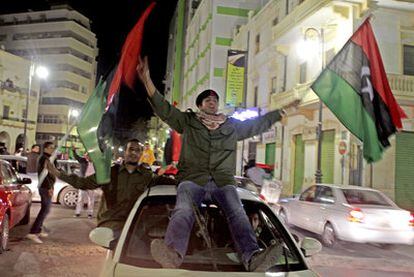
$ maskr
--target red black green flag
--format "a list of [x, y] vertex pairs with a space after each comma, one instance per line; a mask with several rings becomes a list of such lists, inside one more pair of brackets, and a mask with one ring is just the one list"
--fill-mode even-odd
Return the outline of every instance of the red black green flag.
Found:
[[369, 162], [374, 162], [380, 160], [384, 149], [390, 145], [388, 138], [402, 127], [401, 119], [407, 117], [396, 101], [390, 88], [377, 44], [368, 18], [352, 36], [340, 51], [327, 66], [316, 80], [311, 87], [324, 103], [350, 132], [363, 142], [363, 148], [364, 158]]
[[78, 134], [94, 165], [96, 174], [96, 181], [100, 184], [108, 183], [110, 180], [110, 170], [112, 155], [112, 146], [126, 138], [131, 138], [130, 133], [131, 125], [136, 124], [139, 119], [139, 115], [136, 111], [142, 111], [146, 105], [142, 103], [146, 97], [138, 96], [137, 89], [136, 68], [138, 61], [138, 57], [141, 53], [144, 29], [145, 22], [154, 7], [155, 3], [152, 3], [141, 16], [136, 24], [128, 35], [123, 47], [121, 57], [118, 65], [105, 76], [101, 78], [93, 93], [83, 108], [80, 120], [77, 126]]

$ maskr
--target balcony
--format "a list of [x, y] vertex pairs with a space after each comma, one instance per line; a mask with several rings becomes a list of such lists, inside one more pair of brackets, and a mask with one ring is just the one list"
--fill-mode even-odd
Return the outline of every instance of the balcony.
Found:
[[387, 74], [389, 83], [392, 91], [394, 95], [400, 104], [414, 104], [414, 76], [405, 75], [397, 74]]
[[278, 93], [271, 95], [271, 109], [277, 109], [287, 105], [293, 101], [298, 99], [302, 100], [301, 106], [305, 106], [317, 102], [318, 98], [316, 94], [309, 88], [313, 82], [313, 81], [298, 85], [290, 90]]
[[[306, 106], [311, 105], [317, 102], [319, 98], [317, 96], [310, 88], [314, 80], [313, 80], [304, 84], [300, 84], [290, 90], [284, 92], [278, 93], [271, 95], [271, 109], [277, 109], [282, 107], [290, 103], [294, 100], [298, 99], [302, 100], [301, 105], [302, 107]], [[395, 97], [401, 105], [405, 105], [410, 104], [414, 104], [414, 76], [403, 75], [399, 74], [387, 74], [389, 83], [392, 91]]]

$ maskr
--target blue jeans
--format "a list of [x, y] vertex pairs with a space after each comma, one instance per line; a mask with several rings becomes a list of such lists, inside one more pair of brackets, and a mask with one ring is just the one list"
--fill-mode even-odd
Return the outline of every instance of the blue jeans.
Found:
[[30, 233], [32, 234], [36, 234], [40, 233], [42, 228], [43, 222], [45, 219], [50, 210], [51, 204], [51, 197], [49, 194], [49, 190], [46, 188], [39, 188], [39, 194], [41, 198], [41, 208], [31, 228]]
[[176, 205], [166, 231], [165, 240], [166, 245], [176, 250], [183, 259], [187, 251], [188, 244], [195, 218], [192, 205], [192, 201], [198, 208], [203, 200], [215, 200], [219, 205], [226, 217], [232, 237], [238, 251], [241, 256], [243, 262], [247, 264], [254, 253], [259, 250], [256, 237], [237, 193], [237, 188], [233, 185], [227, 185], [223, 187], [218, 187], [212, 179], [204, 187], [190, 181], [184, 181], [178, 185]]

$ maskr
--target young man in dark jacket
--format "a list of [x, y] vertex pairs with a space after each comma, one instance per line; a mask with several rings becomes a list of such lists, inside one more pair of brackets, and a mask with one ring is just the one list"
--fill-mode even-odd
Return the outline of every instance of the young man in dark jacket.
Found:
[[205, 90], [195, 99], [199, 112], [182, 112], [168, 103], [156, 89], [150, 77], [147, 59], [139, 61], [137, 69], [138, 76], [146, 88], [150, 102], [156, 114], [172, 128], [181, 134], [182, 144], [180, 159], [178, 166], [179, 171], [177, 178], [180, 183], [177, 190], [177, 199], [175, 209], [169, 223], [164, 240], [154, 239], [151, 244], [151, 253], [154, 259], [165, 268], [176, 268], [180, 266], [187, 251], [188, 244], [195, 217], [192, 206], [199, 206], [204, 199], [212, 199], [216, 201], [225, 214], [236, 246], [246, 270], [251, 271], [265, 271], [278, 254], [278, 248], [272, 245], [265, 250], [259, 248], [254, 231], [253, 231], [238, 195], [234, 178], [236, 166], [236, 157], [237, 141], [251, 137], [267, 130], [276, 122], [281, 120], [285, 113], [281, 110], [272, 111], [253, 120], [240, 121], [217, 113], [219, 96], [214, 90]]
[[144, 150], [137, 139], [130, 139], [126, 146], [124, 161], [121, 165], [117, 164], [111, 167], [111, 181], [107, 184], [97, 184], [95, 174], [87, 177], [80, 177], [74, 174], [68, 175], [63, 172], [59, 171], [54, 167], [49, 164], [48, 171], [53, 175], [79, 189], [92, 189], [101, 188], [103, 191], [103, 198], [100, 203], [97, 216], [98, 227], [106, 227], [112, 229], [115, 241], [118, 238], [129, 213], [136, 201], [146, 189], [147, 187], [160, 182], [168, 184], [174, 181], [169, 178], [155, 176], [152, 171], [138, 165], [138, 162]]
[[[36, 243], [43, 243], [39, 237], [46, 237], [49, 235], [42, 230], [43, 223], [46, 217], [50, 210], [54, 187], [54, 184], [56, 180], [55, 176], [49, 173], [48, 173], [46, 177], [42, 183], [38, 184], [39, 194], [41, 198], [41, 208], [30, 230], [30, 233], [26, 237]], [[38, 163], [37, 173], [39, 178], [44, 168], [46, 161], [48, 161], [54, 151], [55, 147], [53, 143], [48, 141], [43, 144], [43, 153], [40, 157]]]

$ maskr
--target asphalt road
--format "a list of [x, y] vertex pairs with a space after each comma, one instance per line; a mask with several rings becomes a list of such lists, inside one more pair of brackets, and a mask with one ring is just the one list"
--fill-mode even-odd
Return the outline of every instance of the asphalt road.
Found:
[[[104, 249], [93, 244], [88, 237], [89, 232], [95, 227], [96, 219], [88, 219], [85, 214], [79, 218], [73, 218], [74, 211], [66, 209], [58, 205], [53, 205], [51, 212], [45, 223], [50, 232], [50, 236], [44, 240], [44, 244], [35, 244], [23, 238], [28, 233], [30, 225], [18, 226], [11, 230], [10, 239], [10, 250], [0, 255], [0, 276], [5, 277], [29, 276], [33, 277], [54, 276], [99, 276], [106, 254]], [[308, 260], [314, 270], [322, 276], [348, 277], [367, 276], [388, 276], [403, 277], [414, 276], [414, 246], [400, 246], [390, 250], [382, 249], [374, 245], [347, 243], [341, 242], [334, 248], [323, 248], [321, 252]], [[291, 231], [301, 237], [306, 236], [317, 237], [308, 232], [293, 227]], [[32, 207], [31, 224], [40, 207], [39, 203], [34, 203]]]

